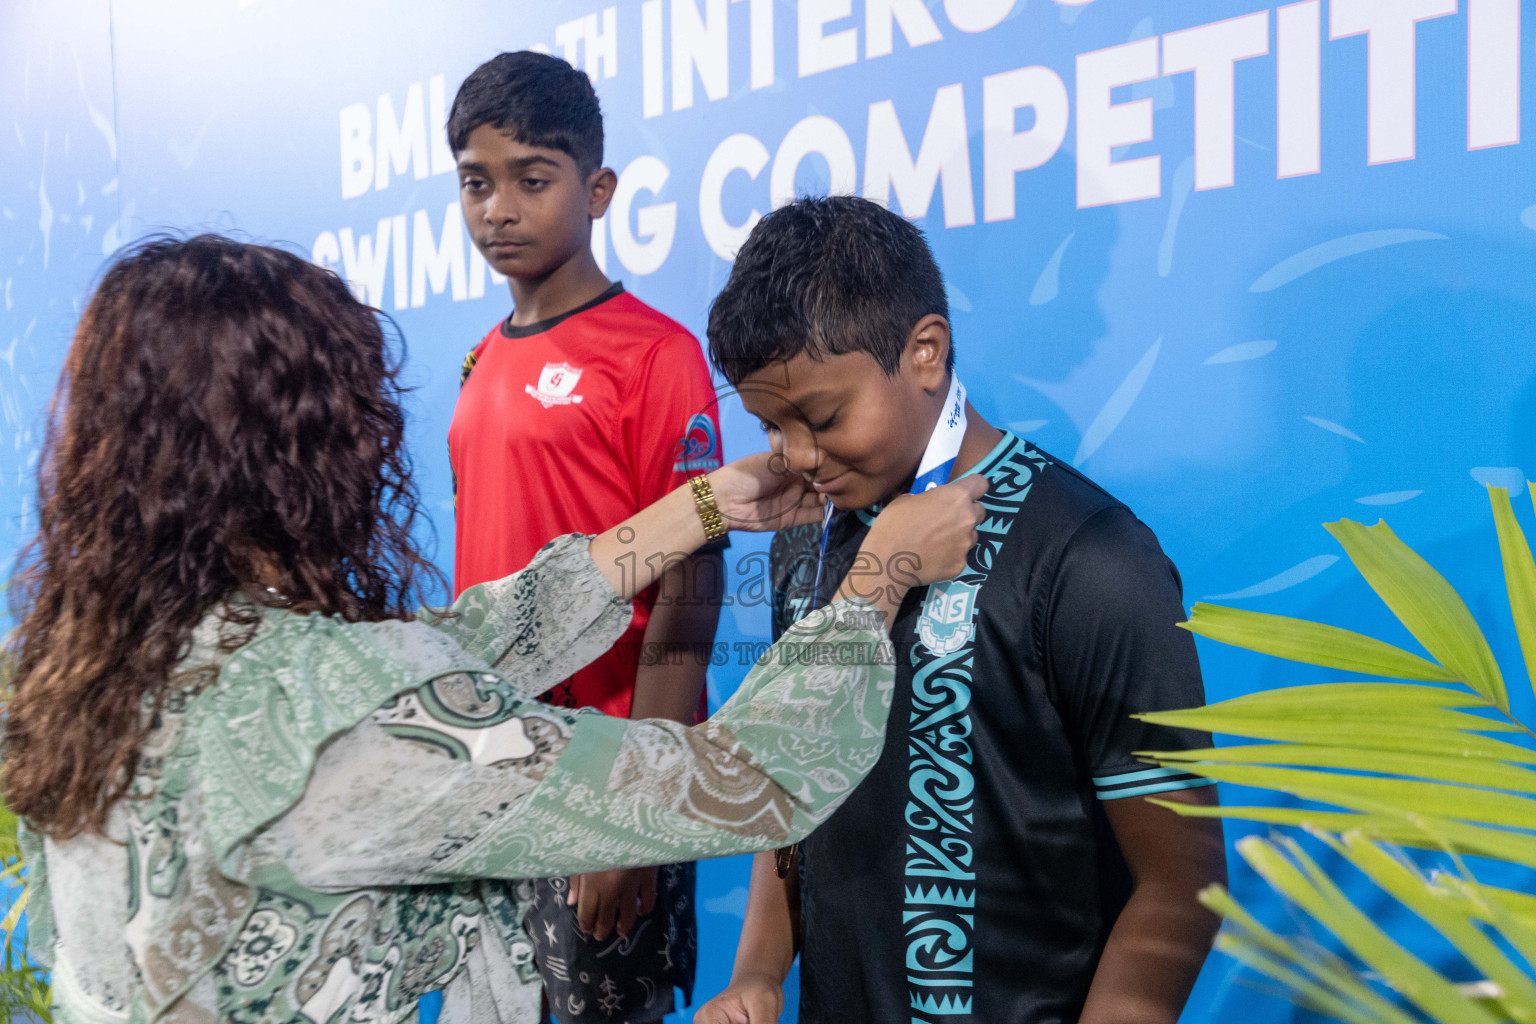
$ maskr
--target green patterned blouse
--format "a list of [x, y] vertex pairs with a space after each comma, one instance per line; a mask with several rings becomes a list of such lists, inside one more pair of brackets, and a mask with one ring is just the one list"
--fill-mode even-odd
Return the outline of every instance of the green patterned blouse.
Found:
[[521, 921], [529, 878], [760, 851], [799, 839], [833, 811], [874, 764], [881, 748], [893, 676], [889, 644], [879, 612], [860, 599], [841, 600], [807, 618], [769, 651], [718, 715], [698, 727], [569, 712], [530, 700], [610, 647], [630, 621], [631, 605], [616, 594], [590, 558], [587, 538], [574, 535], [551, 542], [522, 573], [466, 590], [447, 615], [365, 624], [265, 608], [251, 638], [230, 652], [225, 617], [212, 613], [202, 624], [139, 757], [130, 797], [113, 807], [106, 832], [57, 843], [23, 834], [30, 869], [32, 941], [50, 967], [59, 1024], [212, 1024], [217, 1021], [395, 1022], [413, 1018], [421, 994], [446, 988], [447, 1020], [514, 1024], [538, 1020], [539, 988]]

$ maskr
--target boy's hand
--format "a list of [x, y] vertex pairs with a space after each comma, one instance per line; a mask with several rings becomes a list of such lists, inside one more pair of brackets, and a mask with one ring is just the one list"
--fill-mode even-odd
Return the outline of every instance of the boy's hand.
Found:
[[724, 522], [729, 529], [759, 532], [770, 532], [821, 520], [823, 509], [822, 497], [809, 487], [799, 473], [788, 470], [781, 456], [770, 453], [760, 453], [734, 461], [708, 475]]
[[727, 989], [702, 1006], [694, 1016], [694, 1024], [776, 1024], [782, 1011], [784, 999], [782, 985], [766, 975], [750, 975], [733, 980]]
[[658, 868], [645, 867], [593, 873], [571, 877], [567, 905], [576, 905], [578, 924], [581, 930], [600, 942], [616, 931], [621, 935], [629, 936], [638, 917], [651, 913], [656, 904]]

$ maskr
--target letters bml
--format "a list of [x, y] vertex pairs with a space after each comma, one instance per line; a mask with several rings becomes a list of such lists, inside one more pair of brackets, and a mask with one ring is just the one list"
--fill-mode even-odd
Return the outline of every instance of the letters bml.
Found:
[[975, 584], [952, 580], [931, 587], [917, 626], [920, 641], [937, 656], [949, 655], [963, 648], [974, 635], [975, 598], [979, 587]]

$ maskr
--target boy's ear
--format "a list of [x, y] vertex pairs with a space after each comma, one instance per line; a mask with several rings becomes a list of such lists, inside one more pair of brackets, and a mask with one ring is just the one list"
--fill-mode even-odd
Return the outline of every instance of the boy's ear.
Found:
[[935, 392], [943, 390], [947, 384], [946, 365], [950, 348], [950, 328], [947, 319], [936, 314], [929, 314], [918, 321], [909, 334], [903, 354], [903, 364], [916, 383], [926, 391]]
[[603, 216], [611, 201], [617, 185], [617, 176], [611, 168], [603, 167], [594, 171], [588, 178], [589, 202], [589, 213], [594, 220]]

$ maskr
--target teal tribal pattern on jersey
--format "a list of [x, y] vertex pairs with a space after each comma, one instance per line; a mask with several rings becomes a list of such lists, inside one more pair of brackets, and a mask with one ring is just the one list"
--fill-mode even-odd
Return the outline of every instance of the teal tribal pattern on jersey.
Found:
[[[419, 996], [442, 987], [455, 1021], [531, 1024], [539, 1019], [539, 987], [522, 921], [532, 891], [523, 879], [765, 850], [802, 837], [840, 805], [880, 755], [895, 666], [880, 614], [863, 599], [843, 599], [809, 617], [764, 657], [718, 714], [700, 726], [568, 712], [531, 699], [604, 651], [628, 626], [633, 612], [592, 563], [585, 537], [552, 541], [523, 572], [464, 591], [449, 615], [425, 614], [413, 622], [356, 623], [259, 607], [253, 634], [212, 612], [198, 628], [173, 690], [152, 718], [127, 798], [113, 807], [105, 836], [85, 835], [61, 842], [25, 835], [33, 947], [51, 970], [57, 1024], [395, 1023], [414, 1019]], [[824, 645], [862, 657], [821, 657]]]
[[1006, 449], [972, 471], [990, 477], [989, 491], [981, 500], [987, 512], [965, 570], [955, 579], [929, 587], [916, 627], [918, 640], [909, 653], [914, 667], [908, 735], [908, 801], [905, 812], [906, 861], [902, 918], [907, 940], [906, 968], [911, 1009], [926, 1016], [971, 1015], [974, 980], [973, 945], [976, 878], [973, 868], [974, 786], [970, 710], [973, 684], [976, 599], [1046, 458], [1016, 438]]

